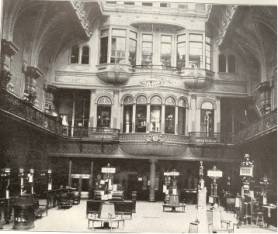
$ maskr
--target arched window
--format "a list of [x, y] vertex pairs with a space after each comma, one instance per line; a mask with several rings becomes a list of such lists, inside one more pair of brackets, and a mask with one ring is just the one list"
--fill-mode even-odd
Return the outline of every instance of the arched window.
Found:
[[184, 98], [180, 98], [178, 102], [178, 134], [181, 135], [185, 135], [186, 119], [186, 111], [187, 103], [185, 99]]
[[84, 64], [89, 64], [89, 47], [87, 46], [83, 46], [82, 51], [81, 63]]
[[71, 63], [74, 64], [78, 64], [79, 62], [79, 47], [76, 45], [74, 45], [71, 50]]
[[165, 133], [175, 134], [175, 107], [176, 103], [174, 98], [170, 97], [168, 97], [165, 102]]
[[160, 97], [159, 96], [155, 96], [151, 98], [150, 115], [150, 122], [151, 126], [150, 131], [153, 132], [160, 132], [161, 130], [161, 109], [162, 101]]
[[204, 102], [201, 106], [201, 132], [205, 135], [203, 136], [209, 137], [213, 136], [214, 130], [214, 108], [212, 103], [208, 102]]
[[226, 72], [226, 56], [222, 54], [220, 54], [219, 57], [219, 72]]
[[123, 103], [123, 132], [126, 133], [130, 133], [132, 131], [132, 127], [133, 103], [133, 98], [130, 96], [126, 96]]
[[147, 105], [147, 100], [145, 96], [141, 95], [137, 97], [136, 102], [136, 124], [135, 131], [138, 132], [146, 132], [146, 123]]
[[111, 124], [111, 107], [112, 103], [110, 98], [106, 96], [103, 96], [99, 98], [97, 102], [97, 127], [100, 128], [109, 128]]

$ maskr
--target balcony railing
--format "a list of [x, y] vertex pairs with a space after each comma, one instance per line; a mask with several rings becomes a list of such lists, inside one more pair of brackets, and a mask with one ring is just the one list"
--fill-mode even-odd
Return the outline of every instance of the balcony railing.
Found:
[[178, 74], [180, 71], [180, 69], [176, 67], [167, 66], [163, 65], [153, 65], [149, 64], [151, 65], [138, 65], [134, 66], [134, 68], [136, 72], [154, 72], [165, 73]]
[[119, 139], [119, 129], [109, 128], [104, 128], [84, 127], [77, 127], [71, 128], [64, 126], [63, 127], [63, 136], [75, 138], [81, 138], [86, 140], [103, 141], [118, 141]]
[[[222, 143], [221, 138], [221, 134], [219, 133], [211, 132], [190, 132], [189, 135], [190, 143], [200, 143], [204, 144], [209, 143], [207, 144], [214, 143]], [[223, 142], [224, 144], [224, 141]]]
[[266, 115], [261, 119], [257, 122], [251, 124], [251, 125], [244, 129], [240, 131], [236, 134], [233, 137], [233, 142], [235, 143], [239, 143], [250, 140], [263, 135], [277, 130], [277, 115], [276, 111], [274, 111]]
[[0, 89], [0, 110], [8, 114], [13, 115], [31, 124], [55, 134], [60, 135], [62, 134], [62, 127], [60, 123], [57, 119], [56, 117], [50, 116], [40, 111], [35, 108], [29, 103], [11, 94], [4, 89]]

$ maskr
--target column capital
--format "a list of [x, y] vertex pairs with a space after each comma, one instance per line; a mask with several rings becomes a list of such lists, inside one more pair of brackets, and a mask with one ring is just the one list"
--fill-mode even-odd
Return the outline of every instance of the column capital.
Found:
[[43, 74], [39, 68], [35, 66], [27, 66], [26, 71], [26, 75], [32, 78], [36, 79], [43, 76]]
[[153, 164], [154, 164], [158, 162], [158, 159], [155, 159], [153, 158], [148, 161]]
[[1, 50], [3, 55], [7, 55], [7, 56], [11, 57], [17, 53], [19, 49], [18, 48], [12, 41], [7, 41], [6, 39], [2, 39], [1, 44]]

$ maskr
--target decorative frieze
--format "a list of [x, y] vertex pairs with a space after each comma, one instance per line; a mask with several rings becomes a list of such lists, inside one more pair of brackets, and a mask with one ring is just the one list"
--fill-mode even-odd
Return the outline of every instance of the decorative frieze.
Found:
[[15, 86], [11, 83], [10, 82], [12, 76], [11, 71], [11, 62], [12, 56], [14, 56], [18, 51], [18, 49], [13, 42], [2, 39], [1, 44], [1, 68], [0, 66], [1, 72], [1, 87], [7, 89], [12, 92], [13, 92], [13, 88]]

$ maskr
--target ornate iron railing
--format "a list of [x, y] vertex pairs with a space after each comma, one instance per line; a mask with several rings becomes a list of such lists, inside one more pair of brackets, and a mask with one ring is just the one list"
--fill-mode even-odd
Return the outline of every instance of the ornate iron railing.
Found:
[[115, 141], [119, 140], [119, 129], [112, 128], [96, 127], [67, 127], [63, 126], [63, 135], [67, 137], [80, 138], [99, 141], [115, 140]]
[[62, 126], [57, 117], [50, 116], [42, 112], [34, 107], [29, 103], [15, 96], [8, 92], [4, 89], [0, 89], [0, 110], [7, 113], [15, 116], [31, 124], [48, 131], [55, 134], [60, 135], [62, 135]]
[[239, 143], [250, 140], [259, 136], [261, 136], [270, 132], [277, 130], [277, 115], [276, 111], [274, 111], [266, 115], [261, 119], [258, 121], [254, 123], [253, 123], [246, 128], [245, 128], [237, 133], [233, 136], [233, 142], [237, 144], [238, 143]]

